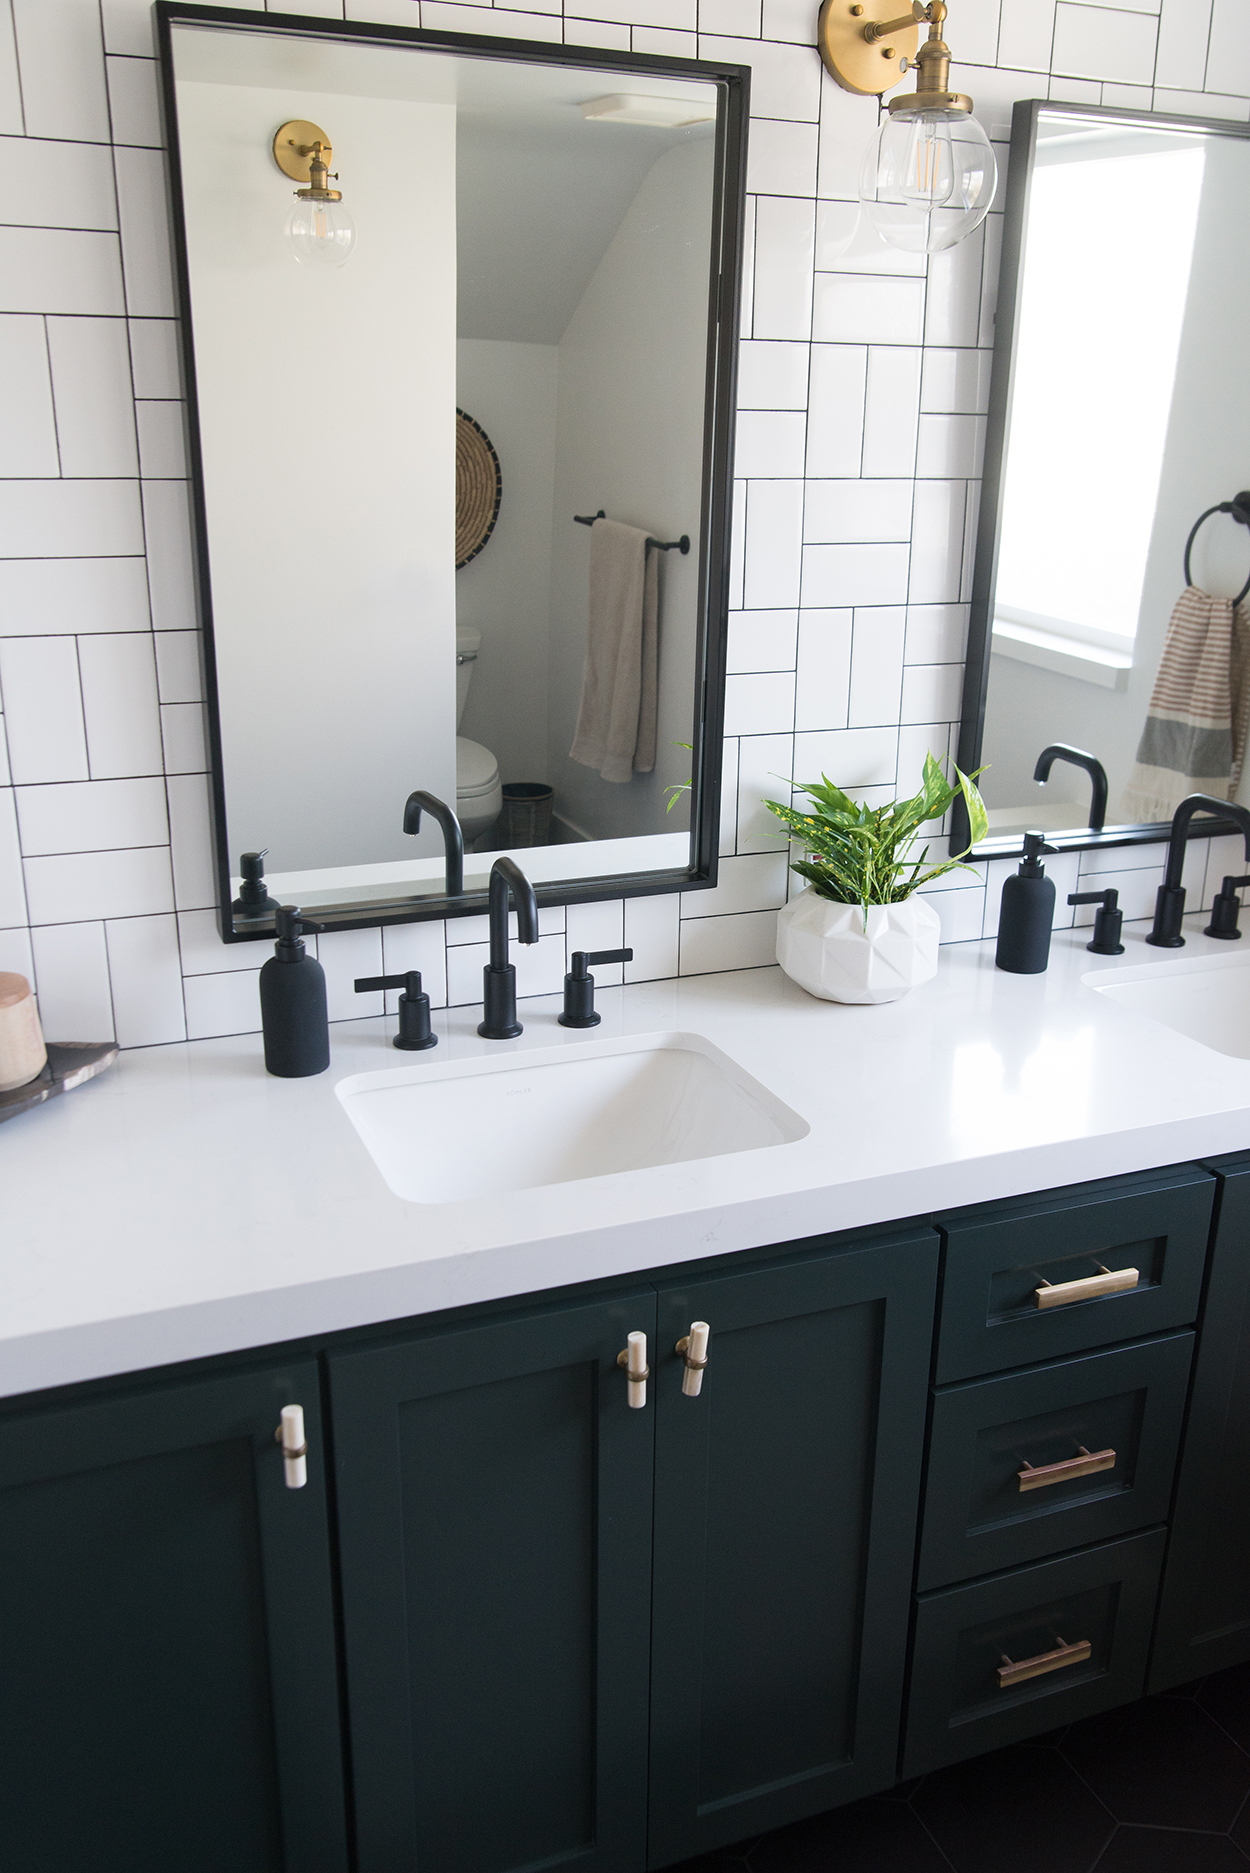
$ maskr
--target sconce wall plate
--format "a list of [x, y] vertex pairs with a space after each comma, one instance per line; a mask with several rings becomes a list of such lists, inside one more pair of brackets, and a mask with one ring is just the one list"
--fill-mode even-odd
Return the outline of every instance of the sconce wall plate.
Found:
[[893, 33], [888, 44], [868, 42], [864, 36], [864, 25], [896, 18], [896, 0], [823, 0], [818, 18], [817, 43], [825, 67], [842, 87], [855, 95], [878, 96], [900, 82], [915, 58], [919, 34], [918, 23]]
[[322, 159], [327, 168], [333, 163], [333, 151], [326, 132], [315, 124], [304, 120], [291, 120], [279, 127], [274, 136], [273, 155], [278, 167], [289, 179], [307, 185], [311, 182], [312, 147], [319, 142], [322, 146]]

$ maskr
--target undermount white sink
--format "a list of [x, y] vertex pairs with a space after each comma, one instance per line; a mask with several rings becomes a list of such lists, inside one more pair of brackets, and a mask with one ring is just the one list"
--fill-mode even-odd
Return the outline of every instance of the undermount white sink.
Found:
[[1182, 952], [1155, 963], [1089, 973], [1081, 979], [1089, 986], [1127, 1008], [1175, 1030], [1221, 1054], [1250, 1060], [1250, 945], [1247, 950], [1230, 955], [1185, 957]]
[[435, 1205], [787, 1144], [807, 1136], [809, 1125], [718, 1049], [694, 1033], [662, 1033], [615, 1039], [594, 1039], [489, 1058], [431, 1063], [427, 1056], [410, 1066], [349, 1076], [336, 1085], [337, 1096], [393, 1193], [411, 1202]]

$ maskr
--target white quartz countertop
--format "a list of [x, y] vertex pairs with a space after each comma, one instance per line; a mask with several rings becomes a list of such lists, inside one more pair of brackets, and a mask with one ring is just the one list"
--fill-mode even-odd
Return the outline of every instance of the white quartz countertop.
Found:
[[1090, 989], [1080, 978], [1093, 971], [1231, 951], [1202, 936], [1195, 919], [1183, 951], [1157, 951], [1129, 930], [1124, 957], [1099, 960], [1086, 951], [1089, 930], [1056, 933], [1046, 974], [1021, 978], [995, 970], [993, 942], [945, 947], [936, 979], [893, 1005], [853, 1007], [815, 1001], [773, 968], [600, 990], [597, 1038], [678, 1031], [704, 1036], [802, 1117], [811, 1129], [799, 1142], [454, 1204], [416, 1205], [391, 1193], [334, 1092], [348, 1074], [559, 1046], [578, 1048], [586, 1037], [557, 1025], [558, 997], [522, 1000], [523, 1036], [505, 1044], [479, 1040], [476, 1007], [437, 1012], [438, 1049], [419, 1056], [392, 1050], [393, 1017], [334, 1025], [330, 1071], [313, 1079], [283, 1082], [264, 1073], [260, 1035], [128, 1051], [99, 1080], [0, 1125], [0, 1396], [953, 1208], [975, 1202], [1250, 1148], [1250, 1061], [1218, 1054]]

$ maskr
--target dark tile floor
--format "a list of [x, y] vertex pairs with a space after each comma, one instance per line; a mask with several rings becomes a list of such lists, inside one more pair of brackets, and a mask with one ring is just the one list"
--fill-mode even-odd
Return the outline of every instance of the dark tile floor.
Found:
[[1250, 1873], [1250, 1666], [1241, 1666], [1011, 1748], [925, 1776], [881, 1795], [671, 1869], [670, 1873], [897, 1873], [1127, 1873]]

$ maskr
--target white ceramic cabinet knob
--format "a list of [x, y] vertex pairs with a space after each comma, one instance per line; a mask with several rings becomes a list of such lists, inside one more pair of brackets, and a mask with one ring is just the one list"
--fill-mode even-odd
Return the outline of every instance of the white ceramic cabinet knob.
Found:
[[640, 1409], [646, 1406], [646, 1381], [649, 1375], [646, 1333], [635, 1331], [628, 1334], [626, 1347], [618, 1354], [617, 1364], [625, 1370], [628, 1387], [628, 1403], [631, 1408]]
[[303, 1407], [297, 1404], [282, 1407], [280, 1424], [275, 1434], [275, 1440], [280, 1444], [284, 1461], [285, 1482], [288, 1489], [301, 1489], [307, 1484], [307, 1450]]
[[685, 1368], [682, 1378], [682, 1393], [688, 1397], [698, 1397], [701, 1392], [704, 1371], [708, 1362], [709, 1324], [702, 1321], [694, 1321], [691, 1326], [689, 1334], [677, 1343], [676, 1351], [682, 1356]]
[[26, 1085], [37, 1077], [45, 1065], [47, 1057], [34, 998], [28, 981], [21, 974], [0, 972], [0, 1093], [11, 1091]]

